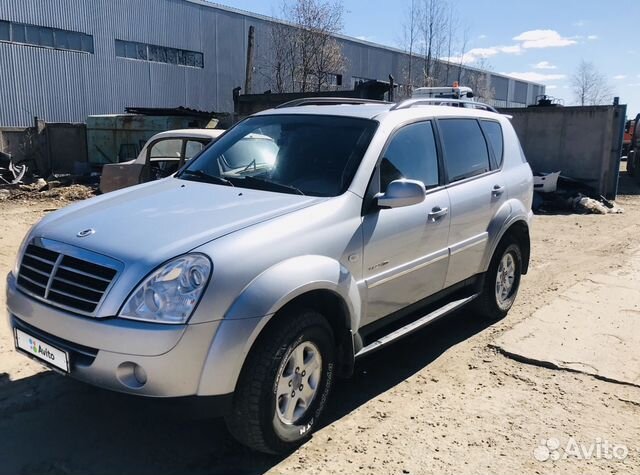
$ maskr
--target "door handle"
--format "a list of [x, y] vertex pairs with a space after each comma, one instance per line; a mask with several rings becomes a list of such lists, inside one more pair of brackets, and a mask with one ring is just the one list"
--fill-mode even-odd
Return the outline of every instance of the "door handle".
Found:
[[448, 208], [442, 208], [438, 206], [435, 206], [428, 215], [428, 219], [430, 222], [434, 222], [438, 220], [448, 214]]
[[502, 195], [504, 193], [505, 189], [505, 187], [500, 185], [496, 185], [493, 187], [492, 194], [494, 197], [498, 197]]

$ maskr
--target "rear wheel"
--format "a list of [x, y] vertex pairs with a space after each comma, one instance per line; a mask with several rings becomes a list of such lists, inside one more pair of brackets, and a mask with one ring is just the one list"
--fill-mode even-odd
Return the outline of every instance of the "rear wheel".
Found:
[[490, 321], [496, 321], [505, 317], [515, 301], [521, 280], [522, 260], [522, 254], [519, 244], [512, 238], [506, 238], [499, 246], [494, 254], [484, 280], [483, 289], [478, 301], [478, 310], [483, 319]]
[[269, 453], [285, 453], [295, 449], [309, 438], [324, 409], [332, 384], [335, 355], [333, 333], [325, 318], [319, 313], [310, 309], [290, 309], [274, 325], [267, 329], [249, 355], [234, 395], [233, 407], [226, 420], [230, 432], [242, 443], [256, 450]]

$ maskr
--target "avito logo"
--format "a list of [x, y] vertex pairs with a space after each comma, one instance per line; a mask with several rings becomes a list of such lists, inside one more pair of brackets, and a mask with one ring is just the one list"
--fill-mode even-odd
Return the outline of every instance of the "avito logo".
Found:
[[46, 348], [44, 348], [40, 345], [38, 345], [36, 341], [31, 338], [29, 338], [29, 345], [33, 353], [40, 355], [47, 359], [51, 361], [55, 361], [55, 355], [52, 353]]

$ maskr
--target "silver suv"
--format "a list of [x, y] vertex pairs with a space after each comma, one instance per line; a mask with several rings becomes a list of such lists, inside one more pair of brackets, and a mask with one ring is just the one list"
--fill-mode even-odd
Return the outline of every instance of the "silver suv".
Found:
[[[507, 116], [459, 104], [435, 105], [421, 99], [394, 104], [351, 100], [303, 100], [251, 116], [229, 130], [171, 177], [89, 199], [46, 216], [26, 235], [14, 270], [8, 275], [7, 304], [17, 350], [58, 371], [97, 386], [142, 396], [215, 396], [232, 434], [244, 444], [264, 452], [287, 452], [305, 441], [319, 422], [335, 377], [351, 375], [355, 360], [473, 301], [475, 315], [492, 321], [504, 317], [513, 304], [522, 276], [528, 269], [533, 176]], [[270, 141], [274, 159], [264, 160], [265, 147], [250, 147], [241, 139], [255, 133]], [[244, 159], [233, 165], [240, 148]]]

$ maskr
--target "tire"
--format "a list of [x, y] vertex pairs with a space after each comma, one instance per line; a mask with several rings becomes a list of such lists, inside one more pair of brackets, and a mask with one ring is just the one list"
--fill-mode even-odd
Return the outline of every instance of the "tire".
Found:
[[[279, 454], [291, 452], [308, 440], [323, 412], [332, 386], [335, 366], [335, 347], [332, 329], [323, 315], [309, 308], [297, 309], [293, 308], [279, 316], [279, 320], [265, 330], [250, 353], [245, 363], [234, 395], [232, 408], [225, 418], [228, 429], [239, 442], [257, 451], [274, 454]], [[290, 388], [298, 396], [290, 397], [286, 387]]]
[[[522, 253], [519, 244], [515, 239], [508, 237], [500, 243], [493, 256], [484, 278], [483, 288], [477, 302], [477, 310], [482, 319], [489, 322], [497, 322], [506, 316], [515, 301], [520, 286], [522, 266]], [[501, 292], [498, 289], [498, 275], [499, 271], [503, 274]], [[507, 270], [509, 261], [513, 266], [512, 272]], [[500, 292], [501, 297], [497, 296]]]

